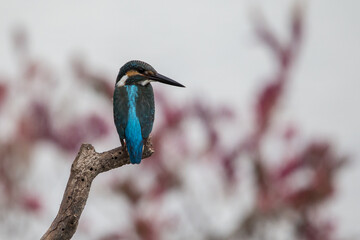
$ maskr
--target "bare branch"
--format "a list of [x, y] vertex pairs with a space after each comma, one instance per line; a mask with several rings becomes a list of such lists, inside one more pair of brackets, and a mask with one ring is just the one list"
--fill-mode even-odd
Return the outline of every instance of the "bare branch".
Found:
[[[53, 240], [57, 239], [65, 240], [70, 239], [76, 231], [81, 214], [85, 206], [89, 193], [92, 181], [100, 173], [114, 169], [130, 163], [129, 157], [127, 151], [124, 151], [121, 147], [113, 149], [109, 151], [101, 153], [97, 153], [91, 144], [83, 144], [77, 156], [72, 165], [70, 175], [63, 197], [58, 214], [47, 231], [42, 237], [41, 240]], [[153, 151], [150, 138], [145, 145], [143, 154], [143, 158], [151, 157]]]

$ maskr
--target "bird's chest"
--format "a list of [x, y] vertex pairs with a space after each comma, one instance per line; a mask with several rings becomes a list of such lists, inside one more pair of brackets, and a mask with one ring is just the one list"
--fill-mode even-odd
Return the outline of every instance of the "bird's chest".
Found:
[[134, 85], [128, 85], [130, 86], [125, 86], [127, 95], [128, 103], [128, 117], [132, 119], [137, 118], [136, 114], [137, 104], [138, 106], [137, 101], [139, 100], [138, 95], [138, 86]]
[[117, 129], [119, 134], [121, 138], [124, 138], [126, 134], [126, 129], [129, 131], [138, 133], [138, 127], [140, 126], [142, 132], [142, 136], [145, 138], [149, 136], [153, 126], [155, 109], [154, 103], [154, 99], [152, 87], [149, 83], [147, 86], [132, 85], [128, 85], [121, 87], [116, 87], [114, 94], [114, 118]]

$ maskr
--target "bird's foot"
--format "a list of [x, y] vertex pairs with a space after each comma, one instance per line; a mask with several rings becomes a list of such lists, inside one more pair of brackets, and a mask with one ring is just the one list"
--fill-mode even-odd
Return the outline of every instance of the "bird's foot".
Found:
[[120, 139], [121, 145], [123, 150], [126, 150], [126, 141], [125, 143], [124, 139]]

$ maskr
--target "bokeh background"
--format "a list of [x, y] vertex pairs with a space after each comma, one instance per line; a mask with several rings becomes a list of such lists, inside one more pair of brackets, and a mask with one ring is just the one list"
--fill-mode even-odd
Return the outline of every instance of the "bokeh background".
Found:
[[354, 0], [298, 1], [289, 0], [187, 1], [1, 1], [0, 6], [0, 239], [40, 239], [56, 215], [69, 174], [71, 164], [82, 142], [92, 143], [99, 152], [120, 146], [112, 118], [112, 92], [118, 70], [127, 60], [138, 59], [146, 61], [161, 73], [187, 86], [186, 90], [153, 83], [156, 93], [156, 117], [153, 134], [156, 153], [139, 166], [126, 166], [98, 176], [94, 182], [74, 239], [213, 239], [359, 239], [360, 165], [358, 161], [360, 140], [358, 104], [360, 100], [360, 49], [359, 2]]

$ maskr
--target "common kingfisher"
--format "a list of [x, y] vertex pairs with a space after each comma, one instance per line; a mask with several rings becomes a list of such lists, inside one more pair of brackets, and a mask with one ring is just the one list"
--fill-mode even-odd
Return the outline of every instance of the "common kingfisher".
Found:
[[159, 82], [180, 87], [184, 87], [183, 85], [167, 77], [160, 74], [150, 65], [142, 61], [136, 60], [128, 62], [120, 68], [118, 76], [117, 75], [113, 99], [113, 104], [114, 120], [122, 147], [126, 146], [130, 157], [130, 162], [133, 164], [138, 164], [141, 162], [144, 143], [146, 142], [152, 130], [153, 126], [155, 109], [154, 100], [154, 94], [150, 82]]

